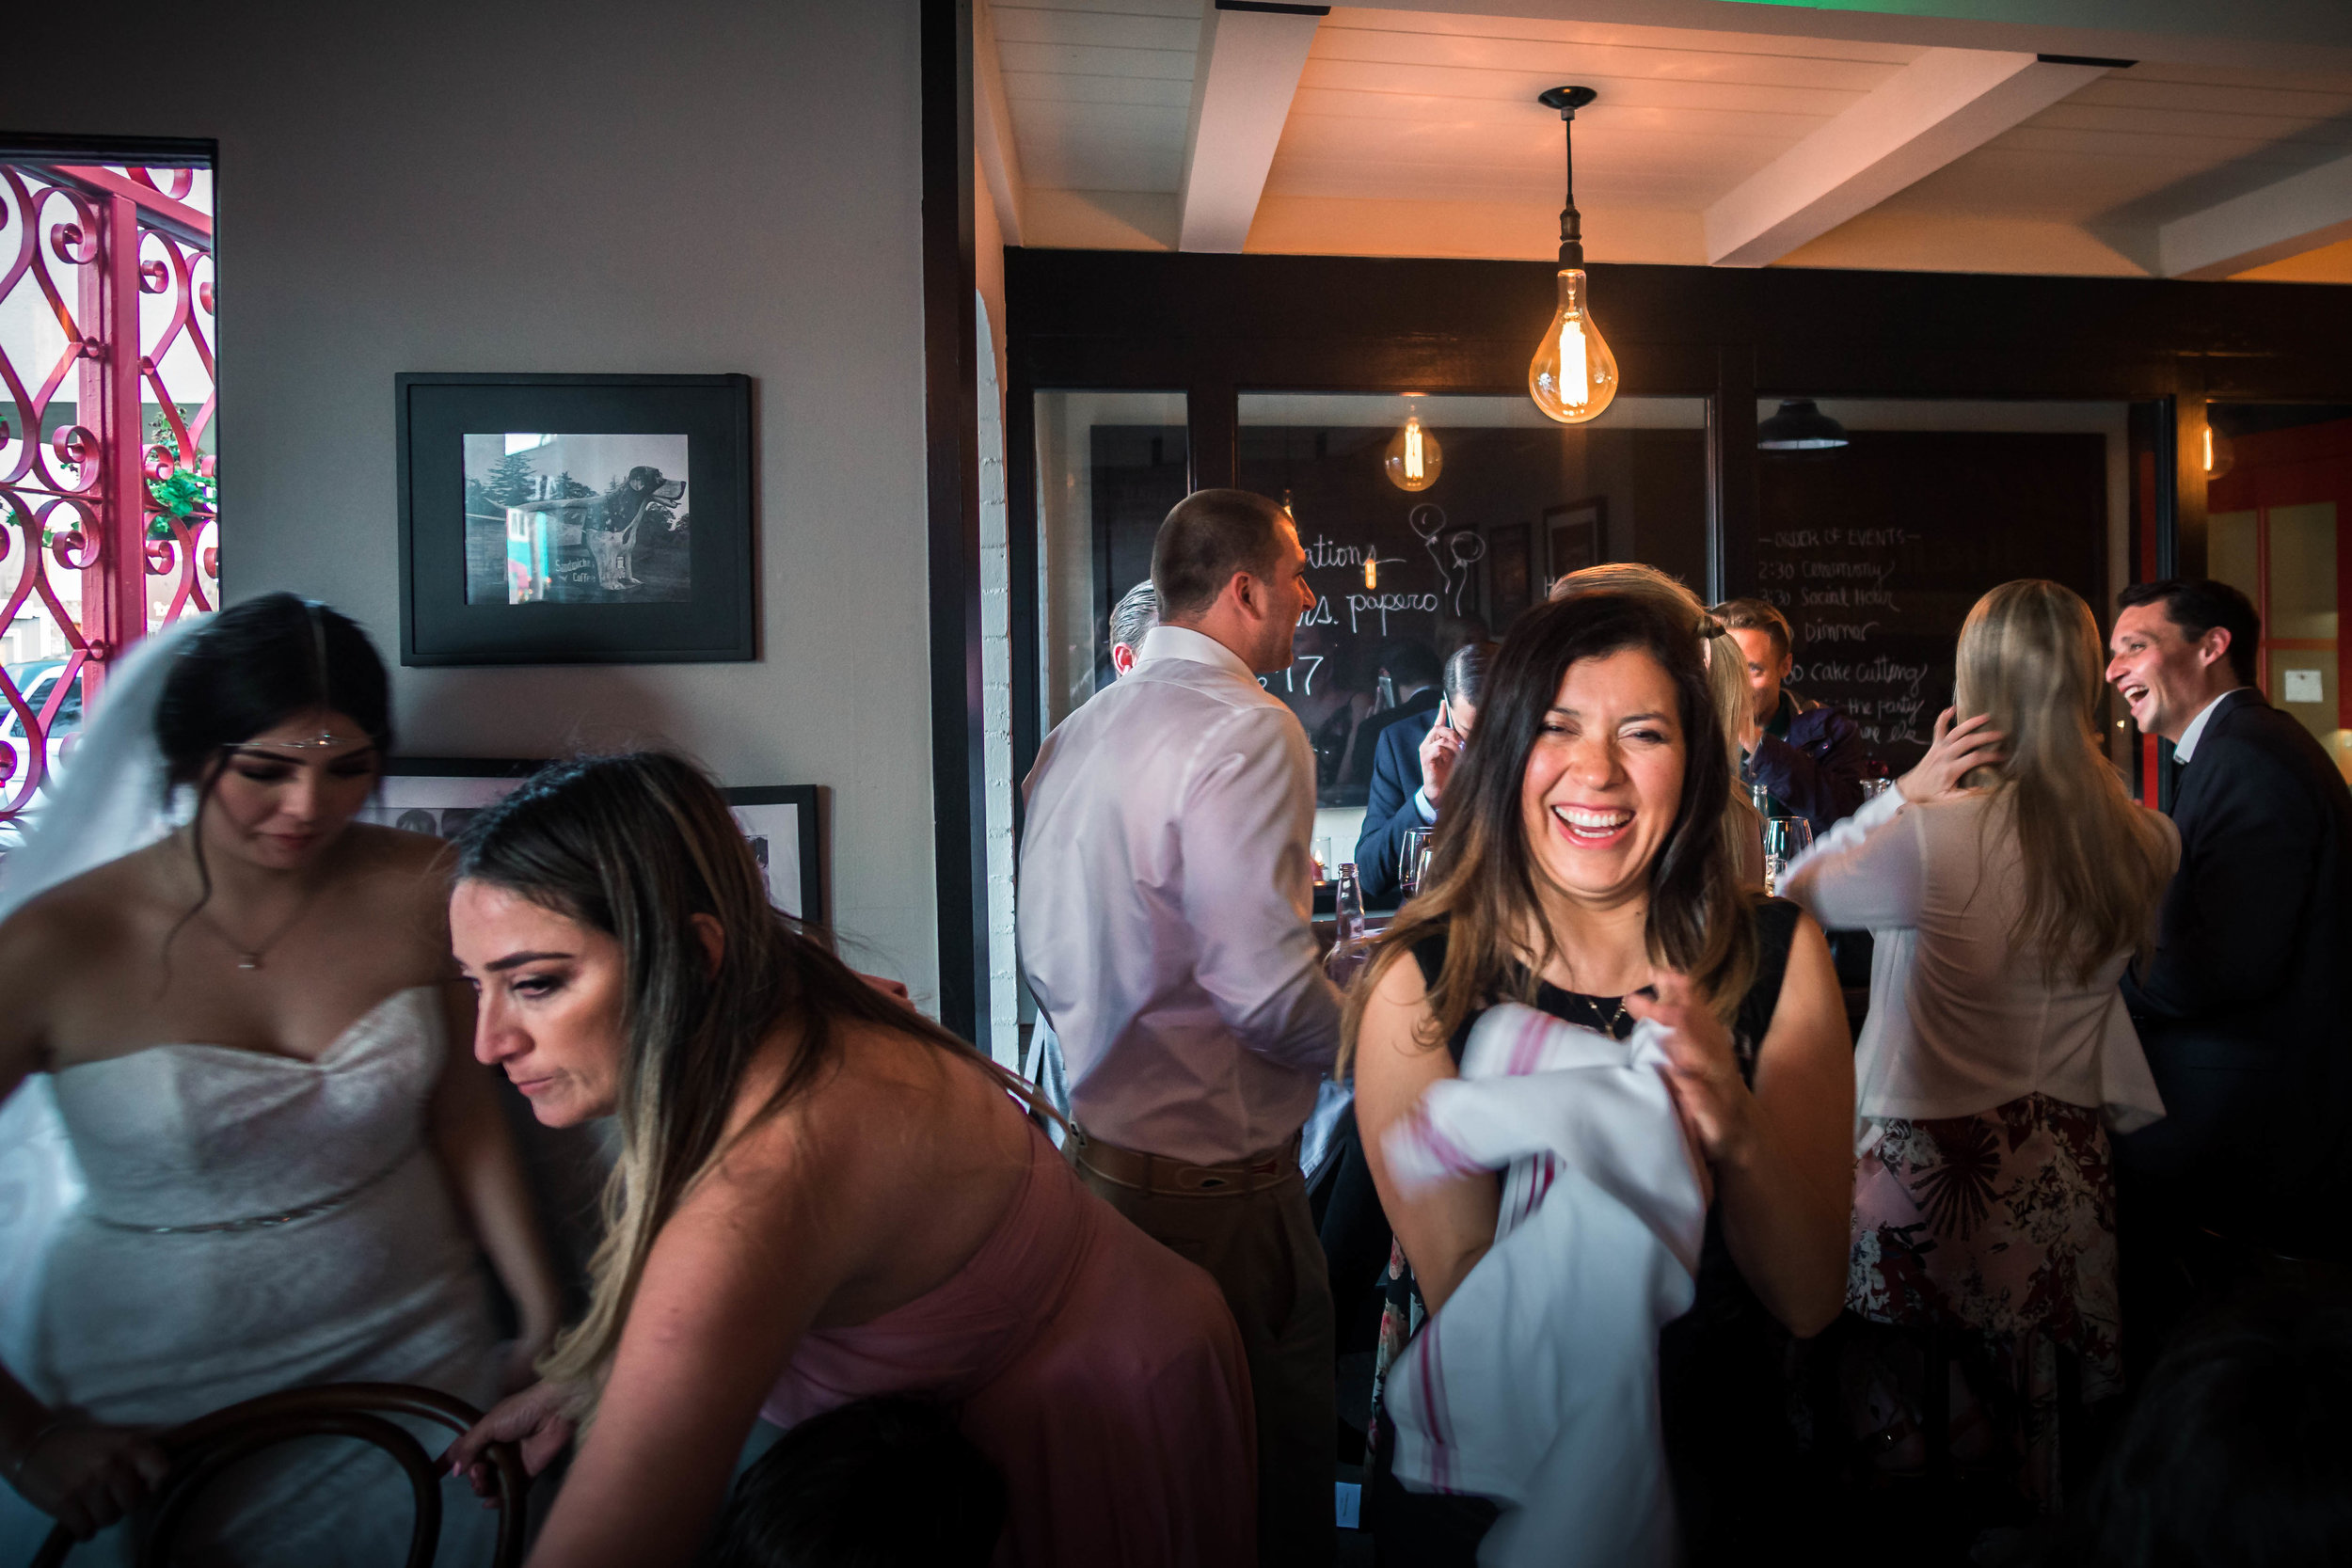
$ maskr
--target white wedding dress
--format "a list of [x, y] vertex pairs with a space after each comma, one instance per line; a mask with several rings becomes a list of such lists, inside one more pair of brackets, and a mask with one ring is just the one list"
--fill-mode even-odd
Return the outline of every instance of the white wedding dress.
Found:
[[[420, 1383], [485, 1408], [496, 1397], [497, 1355], [485, 1273], [425, 1132], [425, 1108], [450, 1046], [435, 990], [421, 987], [386, 997], [310, 1061], [205, 1043], [162, 1044], [32, 1077], [0, 1106], [0, 1348], [12, 1370], [42, 1400], [106, 1422], [176, 1424], [249, 1398], [300, 1385], [353, 1381]], [[406, 1477], [383, 1451], [345, 1439], [311, 1439], [270, 1449], [230, 1469], [205, 1494], [181, 1529], [175, 1562], [369, 1568], [404, 1561], [414, 1509]], [[151, 842], [170, 827], [151, 718], [169, 661], [192, 628], [184, 625], [147, 640], [115, 674], [68, 784], [0, 874], [0, 918], [68, 878]], [[496, 1520], [459, 1481], [443, 1481], [440, 1564], [459, 1568], [485, 1560]], [[26, 1561], [55, 1522], [0, 1485], [0, 1564]], [[133, 1561], [143, 1519], [136, 1516], [72, 1553], [71, 1564]], [[405, 1423], [434, 1458], [452, 1435], [427, 1423]], [[126, 973], [123, 985], [151, 985], [151, 974]]]
[[[496, 1352], [484, 1275], [439, 1164], [423, 1141], [424, 1109], [446, 1052], [440, 1010], [431, 987], [394, 993], [344, 1031], [315, 1062], [206, 1044], [167, 1044], [67, 1068], [53, 1077], [55, 1096], [87, 1189], [50, 1243], [24, 1378], [42, 1398], [108, 1422], [173, 1424], [266, 1392], [310, 1384], [358, 1381], [423, 1384], [485, 1408], [496, 1397]], [[187, 1561], [374, 1565], [401, 1561], [414, 1512], [407, 1481], [387, 1455], [354, 1442], [318, 1438], [267, 1451], [215, 1485], [181, 1532]], [[445, 1482], [442, 1562], [480, 1561], [492, 1518]], [[437, 1455], [451, 1434], [419, 1426], [428, 1455]], [[127, 1562], [135, 1525], [112, 1531]]]

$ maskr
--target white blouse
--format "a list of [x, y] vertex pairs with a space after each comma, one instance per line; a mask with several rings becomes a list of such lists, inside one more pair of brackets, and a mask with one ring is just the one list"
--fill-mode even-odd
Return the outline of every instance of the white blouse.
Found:
[[[2044, 982], [2039, 947], [2011, 951], [2010, 937], [2023, 911], [2024, 883], [2020, 846], [1981, 794], [1918, 807], [1891, 789], [1842, 822], [1790, 867], [1781, 889], [1829, 928], [1868, 928], [1875, 939], [1870, 1008], [1856, 1049], [1857, 1115], [1866, 1144], [1872, 1120], [1941, 1118], [1975, 1115], [2036, 1091], [2077, 1106], [2102, 1107], [2110, 1129], [2128, 1133], [2166, 1114], [2118, 986], [2131, 955], [2119, 952], [2079, 985], [2062, 969], [2054, 986]], [[2175, 866], [2179, 853], [2177, 830], [2159, 815]]]

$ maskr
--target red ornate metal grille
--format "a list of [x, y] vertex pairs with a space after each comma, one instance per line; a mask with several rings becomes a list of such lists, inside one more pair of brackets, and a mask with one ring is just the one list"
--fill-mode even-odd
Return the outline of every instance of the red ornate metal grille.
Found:
[[70, 753], [82, 707], [98, 700], [106, 667], [140, 637], [191, 610], [210, 611], [217, 600], [216, 465], [209, 438], [216, 404], [211, 322], [215, 307], [209, 181], [196, 170], [0, 163], [0, 579], [8, 593], [0, 635], [7, 656], [0, 689], [0, 825], [23, 814]]

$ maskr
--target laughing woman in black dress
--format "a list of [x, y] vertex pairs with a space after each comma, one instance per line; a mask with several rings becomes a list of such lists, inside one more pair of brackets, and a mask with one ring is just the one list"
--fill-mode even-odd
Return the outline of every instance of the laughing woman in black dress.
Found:
[[[1397, 1239], [1381, 1368], [1484, 1257], [1495, 1235], [1500, 1182], [1488, 1174], [1401, 1198], [1382, 1159], [1382, 1136], [1433, 1082], [1450, 1077], [1479, 1011], [1510, 999], [1624, 1037], [1644, 1016], [1672, 1029], [1670, 1086], [1709, 1165], [1715, 1192], [1694, 1306], [1661, 1339], [1664, 1433], [1688, 1551], [1701, 1562], [1783, 1534], [1794, 1498], [1795, 1443], [1784, 1412], [1781, 1354], [1791, 1338], [1818, 1334], [1839, 1312], [1846, 1261], [1853, 1078], [1834, 971], [1821, 930], [1792, 905], [1743, 891], [1725, 828], [1726, 761], [1695, 630], [1645, 601], [1604, 592], [1552, 604], [1529, 616], [1503, 645], [1438, 832], [1431, 882], [1391, 928], [1350, 998], [1347, 1031], [1365, 1149]], [[1495, 1511], [1480, 1498], [1406, 1494], [1386, 1470], [1391, 1438], [1376, 1402], [1372, 1523], [1382, 1562], [1469, 1563]]]

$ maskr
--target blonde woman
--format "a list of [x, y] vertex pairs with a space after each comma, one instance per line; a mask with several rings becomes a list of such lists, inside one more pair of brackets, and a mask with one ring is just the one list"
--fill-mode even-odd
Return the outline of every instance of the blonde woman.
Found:
[[1787, 892], [1827, 926], [1871, 928], [1876, 936], [1871, 1008], [1857, 1049], [1859, 1147], [1848, 1307], [1875, 1322], [1960, 1331], [1973, 1346], [1972, 1386], [2017, 1460], [2022, 1489], [2045, 1503], [2056, 1502], [2058, 1354], [2078, 1358], [2087, 1401], [2120, 1386], [2114, 1199], [2107, 1133], [2143, 1127], [2164, 1113], [2117, 985], [2129, 960], [2151, 946], [2160, 899], [2179, 856], [2169, 820], [2133, 802], [2102, 753], [2095, 726], [2102, 662], [2097, 628], [2087, 604], [2056, 582], [2023, 579], [1994, 589], [1973, 607], [1959, 640], [1956, 707], [1940, 717], [1930, 754], [1892, 790], [1840, 825], [1789, 873]]
[[1554, 582], [1549, 595], [1553, 602], [1579, 594], [1597, 592], [1627, 593], [1661, 605], [1672, 613], [1688, 614], [1700, 628], [1708, 690], [1724, 742], [1731, 771], [1726, 810], [1740, 883], [1754, 891], [1765, 890], [1763, 822], [1740, 779], [1741, 755], [1739, 736], [1749, 721], [1753, 699], [1745, 673], [1744, 656], [1736, 641], [1692, 590], [1676, 578], [1657, 568], [1637, 562], [1608, 562], [1568, 574]]
[[1255, 1561], [1256, 1468], [1248, 1370], [1238, 1331], [1213, 1279], [1095, 1198], [1008, 1095], [1009, 1077], [967, 1045], [852, 973], [819, 941], [769, 907], [760, 872], [716, 786], [679, 758], [645, 753], [554, 765], [468, 826], [451, 912], [453, 947], [481, 998], [475, 1054], [503, 1069], [548, 1126], [617, 1115], [621, 1146], [590, 1307], [540, 1363], [544, 1382], [501, 1405], [450, 1451], [450, 1467], [477, 1480], [483, 1445], [514, 1438], [535, 1472], [595, 1420], [529, 1560], [537, 1568], [633, 1567], [695, 1561], [755, 1418], [787, 1427], [868, 1395], [920, 1393], [958, 1405], [962, 1433], [1006, 1477], [1009, 1515], [997, 1560], [1043, 1565], [1238, 1563]]

